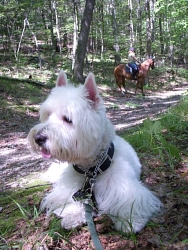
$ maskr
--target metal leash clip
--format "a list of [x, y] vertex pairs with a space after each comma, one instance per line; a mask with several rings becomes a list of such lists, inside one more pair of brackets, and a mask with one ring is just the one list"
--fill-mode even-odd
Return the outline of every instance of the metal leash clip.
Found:
[[91, 195], [92, 194], [94, 186], [96, 182], [96, 178], [91, 178], [90, 180], [89, 178], [89, 183], [91, 187], [90, 190]]
[[94, 184], [96, 183], [96, 179], [88, 177], [86, 177], [86, 179], [81, 189], [80, 189], [75, 193], [74, 193], [72, 197], [74, 200], [75, 201], [84, 201], [90, 199], [92, 200], [93, 190]]

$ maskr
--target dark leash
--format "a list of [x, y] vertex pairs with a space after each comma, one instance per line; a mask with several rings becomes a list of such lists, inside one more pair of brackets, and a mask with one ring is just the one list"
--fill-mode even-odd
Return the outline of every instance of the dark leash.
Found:
[[102, 153], [98, 162], [96, 166], [92, 167], [88, 170], [84, 170], [81, 166], [75, 165], [73, 165], [73, 167], [77, 172], [81, 174], [85, 174], [86, 177], [84, 182], [82, 188], [77, 191], [72, 197], [75, 201], [82, 201], [84, 206], [86, 219], [88, 228], [89, 230], [96, 250], [103, 250], [103, 248], [99, 239], [99, 237], [96, 230], [92, 214], [96, 214], [98, 211], [94, 193], [94, 186], [97, 182], [97, 178], [96, 178], [98, 174], [101, 174], [110, 167], [114, 153], [114, 145], [111, 141], [110, 147]]
[[90, 232], [93, 243], [96, 250], [104, 250], [104, 248], [102, 246], [98, 235], [96, 229], [93, 219], [92, 212], [93, 212], [93, 208], [88, 204], [84, 203], [85, 215], [87, 223], [88, 228]]

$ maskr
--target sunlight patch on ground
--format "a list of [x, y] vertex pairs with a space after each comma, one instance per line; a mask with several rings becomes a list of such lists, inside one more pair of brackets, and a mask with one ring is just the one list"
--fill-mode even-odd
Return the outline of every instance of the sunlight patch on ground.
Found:
[[159, 98], [166, 99], [166, 98], [179, 95], [180, 96], [184, 94], [186, 92], [187, 88], [183, 89], [182, 91], [182, 89], [164, 92], [156, 95], [150, 95], [149, 97], [150, 99], [155, 98]]

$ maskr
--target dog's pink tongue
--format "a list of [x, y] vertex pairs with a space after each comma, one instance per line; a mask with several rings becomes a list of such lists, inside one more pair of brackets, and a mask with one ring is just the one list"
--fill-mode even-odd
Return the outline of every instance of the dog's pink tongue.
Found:
[[45, 158], [49, 159], [51, 156], [50, 152], [47, 150], [43, 148], [42, 147], [41, 153], [43, 158]]

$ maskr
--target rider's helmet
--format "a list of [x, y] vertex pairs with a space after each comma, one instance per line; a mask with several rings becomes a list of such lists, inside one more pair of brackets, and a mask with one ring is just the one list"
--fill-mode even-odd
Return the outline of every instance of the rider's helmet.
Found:
[[129, 51], [134, 51], [135, 53], [135, 49], [132, 47], [130, 47]]

